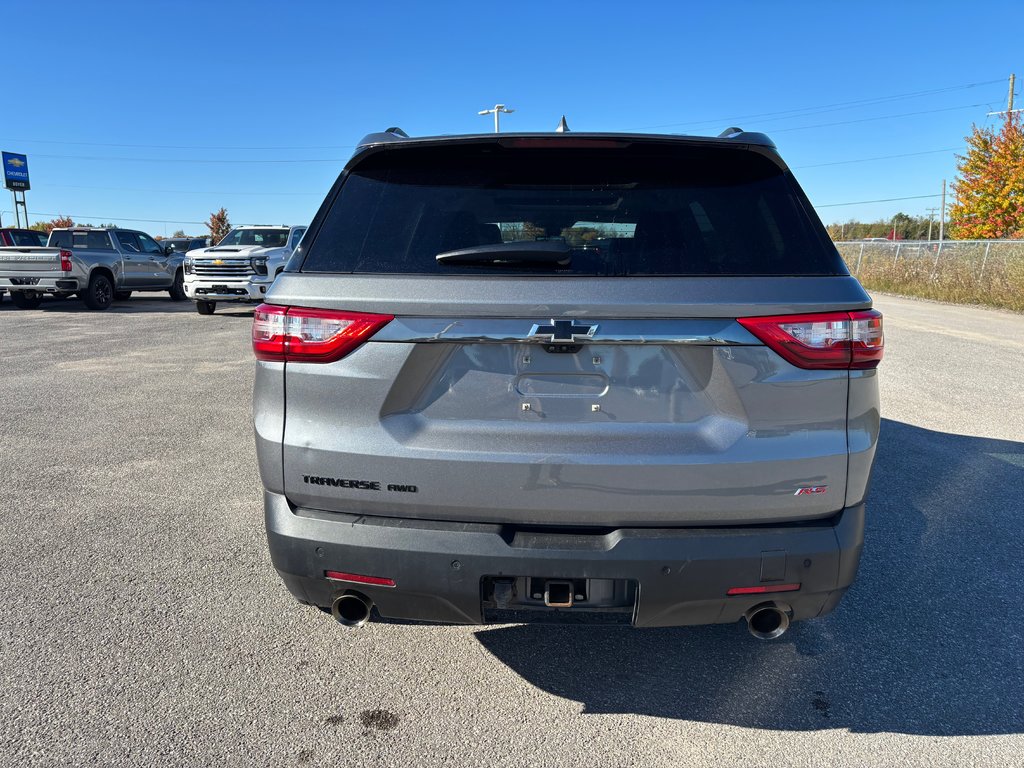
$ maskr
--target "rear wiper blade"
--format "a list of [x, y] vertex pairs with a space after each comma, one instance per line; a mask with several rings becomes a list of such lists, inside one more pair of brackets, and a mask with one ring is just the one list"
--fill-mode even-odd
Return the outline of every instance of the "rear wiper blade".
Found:
[[490, 264], [499, 266], [503, 264], [570, 266], [572, 249], [565, 241], [514, 241], [506, 243], [482, 245], [439, 253], [435, 257], [438, 264]]

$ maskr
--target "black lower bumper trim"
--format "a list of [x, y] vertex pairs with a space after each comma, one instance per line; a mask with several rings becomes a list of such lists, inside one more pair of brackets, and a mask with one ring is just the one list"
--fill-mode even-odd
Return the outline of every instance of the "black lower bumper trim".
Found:
[[[486, 576], [532, 576], [553, 579], [629, 579], [638, 582], [638, 597], [632, 619], [636, 626], [668, 626], [737, 622], [752, 605], [775, 601], [796, 619], [811, 618], [832, 610], [855, 576], [863, 541], [864, 505], [852, 506], [820, 525], [767, 527], [621, 529], [606, 533], [580, 534], [552, 533], [553, 541], [543, 541], [543, 533], [531, 533], [531, 546], [511, 546], [500, 526], [435, 523], [424, 525], [414, 521], [340, 514], [309, 513], [294, 509], [282, 495], [266, 492], [265, 505], [268, 540], [273, 562], [291, 592], [301, 601], [325, 608], [340, 593], [353, 588], [371, 598], [382, 617], [446, 623], [481, 623], [493, 617], [484, 613], [481, 585]], [[327, 570], [394, 579], [395, 587], [342, 584], [324, 578]], [[801, 583], [800, 591], [727, 597], [730, 587]], [[589, 547], [586, 536], [601, 537]], [[571, 614], [577, 607], [558, 611]]]

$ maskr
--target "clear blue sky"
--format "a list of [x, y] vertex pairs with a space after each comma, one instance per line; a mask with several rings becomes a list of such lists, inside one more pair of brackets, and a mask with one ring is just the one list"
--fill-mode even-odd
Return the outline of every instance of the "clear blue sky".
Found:
[[[564, 112], [572, 130], [677, 132], [714, 135], [731, 124], [771, 134], [826, 222], [886, 217], [900, 210], [917, 215], [939, 202], [934, 198], [833, 207], [835, 203], [938, 194], [942, 179], [954, 176], [954, 153], [973, 122], [986, 123], [988, 111], [1005, 109], [1008, 73], [1024, 74], [1018, 28], [1022, 19], [1019, 3], [857, 3], [635, 2], [631, 3], [267, 2], [30, 2], [7, 3], [3, 14], [6, 96], [0, 116], [0, 149], [28, 153], [32, 184], [27, 203], [33, 221], [61, 212], [92, 223], [130, 219], [157, 236], [182, 228], [195, 233], [211, 212], [225, 205], [234, 223], [307, 223], [360, 136], [396, 124], [414, 135], [487, 131], [493, 124], [476, 112], [501, 101], [517, 111], [502, 122], [510, 130], [552, 130]], [[4, 224], [11, 221], [9, 192], [0, 197]], [[831, 165], [823, 164], [923, 152], [915, 156]]]

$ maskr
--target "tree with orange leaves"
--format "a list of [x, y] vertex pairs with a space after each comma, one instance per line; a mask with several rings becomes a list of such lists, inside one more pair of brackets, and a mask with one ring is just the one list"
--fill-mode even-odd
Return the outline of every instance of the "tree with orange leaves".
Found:
[[216, 245], [227, 235], [231, 228], [231, 226], [226, 209], [222, 207], [217, 212], [211, 213], [209, 220], [205, 225], [209, 231], [212, 244]]
[[63, 216], [58, 216], [58, 217], [46, 222], [39, 222], [31, 228], [38, 228], [48, 233], [56, 228], [70, 228], [75, 226], [75, 222], [71, 217]]
[[958, 176], [953, 186], [955, 201], [950, 210], [950, 234], [955, 239], [992, 239], [1024, 237], [1024, 131], [1019, 113], [1009, 115], [1000, 129], [974, 126], [971, 135], [966, 138], [968, 146], [966, 154], [958, 157]]

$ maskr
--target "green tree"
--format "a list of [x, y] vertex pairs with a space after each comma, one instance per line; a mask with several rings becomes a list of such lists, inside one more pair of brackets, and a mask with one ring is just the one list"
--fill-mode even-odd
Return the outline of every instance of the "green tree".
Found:
[[186, 237], [185, 232], [181, 229], [179, 229], [172, 233], [171, 237], [174, 238], [182, 238]]
[[950, 235], [956, 239], [1018, 238], [1024, 236], [1024, 134], [1020, 114], [1009, 114], [1001, 128], [973, 126], [972, 132], [966, 139], [968, 147], [966, 154], [958, 156], [958, 174], [953, 186], [954, 203], [950, 209]]

